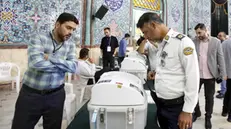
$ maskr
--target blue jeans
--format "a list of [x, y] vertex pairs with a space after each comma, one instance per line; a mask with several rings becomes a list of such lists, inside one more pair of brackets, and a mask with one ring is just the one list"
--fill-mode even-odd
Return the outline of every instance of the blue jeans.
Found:
[[223, 80], [220, 87], [221, 91], [220, 93], [224, 95], [226, 91], [226, 80]]

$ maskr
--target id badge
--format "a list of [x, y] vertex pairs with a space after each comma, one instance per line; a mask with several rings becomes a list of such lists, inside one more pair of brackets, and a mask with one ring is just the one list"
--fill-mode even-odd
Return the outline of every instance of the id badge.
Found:
[[111, 52], [111, 46], [108, 46], [107, 48], [107, 52]]

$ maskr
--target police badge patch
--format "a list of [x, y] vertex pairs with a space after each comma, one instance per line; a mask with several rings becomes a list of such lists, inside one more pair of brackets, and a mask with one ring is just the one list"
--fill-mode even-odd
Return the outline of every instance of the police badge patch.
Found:
[[186, 49], [185, 47], [183, 51], [184, 55], [191, 55], [193, 53], [194, 49], [190, 47], [186, 47]]
[[163, 38], [167, 41], [169, 40], [169, 36], [167, 35]]
[[176, 37], [177, 39], [182, 40], [185, 36], [181, 34], [178, 34]]

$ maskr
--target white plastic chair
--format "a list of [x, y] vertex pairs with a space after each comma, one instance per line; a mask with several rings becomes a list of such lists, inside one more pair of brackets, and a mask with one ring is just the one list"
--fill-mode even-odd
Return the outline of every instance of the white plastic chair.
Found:
[[[10, 81], [12, 82], [12, 90], [14, 87], [14, 82], [16, 82], [16, 92], [19, 93], [20, 87], [20, 70], [19, 66], [13, 63], [7, 62], [0, 62], [0, 80], [1, 82]], [[12, 68], [16, 67], [14, 68], [16, 68], [16, 72], [17, 72], [16, 76], [12, 76], [11, 71], [12, 73]]]
[[85, 92], [86, 87], [91, 88], [92, 88], [95, 83], [95, 78], [93, 77], [87, 77], [80, 75], [79, 74], [80, 78], [80, 79], [87, 80], [92, 79], [93, 80], [93, 84], [91, 85], [87, 85], [87, 81], [86, 80], [86, 84], [82, 84], [81, 92], [80, 97], [80, 105], [82, 103]]
[[66, 116], [67, 122], [68, 126], [72, 120], [73, 120], [77, 110], [76, 105], [76, 96], [73, 91], [73, 84], [69, 83], [65, 83], [65, 87], [64, 87], [66, 94], [66, 98], [64, 104], [64, 117]]
[[71, 83], [72, 77], [72, 73], [66, 73], [67, 81], [67, 83]]

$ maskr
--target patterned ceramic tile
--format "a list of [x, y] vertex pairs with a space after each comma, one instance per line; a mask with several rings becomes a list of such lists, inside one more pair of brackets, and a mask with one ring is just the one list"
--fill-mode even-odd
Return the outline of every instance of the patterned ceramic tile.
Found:
[[168, 27], [170, 27], [179, 32], [183, 33], [184, 31], [184, 12], [183, 8], [184, 10], [183, 0], [179, 0], [175, 1], [171, 0], [172, 1], [167, 1], [167, 15], [168, 13], [167, 19], [167, 23]]
[[[35, 32], [36, 31], [50, 31], [53, 27], [55, 21], [59, 14], [63, 12], [68, 12], [74, 14], [81, 22], [81, 9], [82, 7], [81, 0], [74, 0], [76, 1], [68, 0], [22, 0], [0, 0], [0, 45], [2, 45], [6, 43], [13, 43], [13, 45], [18, 45], [23, 44], [28, 42], [28, 39], [30, 34]], [[80, 37], [81, 31], [79, 28], [75, 33], [74, 35], [74, 39], [78, 39], [75, 37]]]
[[211, 8], [210, 4], [211, 6], [211, 1], [209, 0], [189, 0], [188, 4], [189, 10], [188, 16], [189, 22], [188, 20], [189, 24], [189, 28], [193, 29], [198, 23], [203, 23], [207, 26], [208, 30], [210, 30], [211, 22], [211, 13], [210, 8]]
[[[129, 32], [130, 18], [130, 1], [128, 0], [94, 0], [94, 11], [95, 13], [102, 4], [109, 6], [109, 10], [102, 20], [101, 21], [97, 19], [96, 20], [94, 23], [94, 34], [93, 39], [94, 37], [93, 44], [96, 45], [100, 44], [102, 37], [104, 37], [103, 30], [104, 28], [109, 26], [111, 29], [112, 35], [116, 36], [118, 39], [119, 41], [124, 35], [124, 34]], [[88, 43], [87, 45], [89, 45]]]

